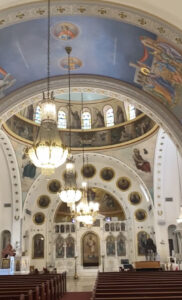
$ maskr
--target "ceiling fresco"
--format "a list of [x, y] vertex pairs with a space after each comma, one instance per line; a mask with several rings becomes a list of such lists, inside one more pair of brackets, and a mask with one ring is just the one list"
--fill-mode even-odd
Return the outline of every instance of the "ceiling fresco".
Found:
[[[152, 95], [160, 102], [169, 108], [182, 123], [182, 107], [181, 103], [182, 81], [182, 54], [173, 45], [158, 37], [157, 35], [137, 26], [119, 21], [91, 16], [76, 16], [55, 16], [51, 18], [51, 29], [50, 72], [51, 76], [55, 76], [66, 75], [68, 67], [67, 56], [65, 50], [65, 46], [70, 46], [74, 49], [71, 54], [71, 74], [99, 75], [114, 78], [133, 85], [143, 90]], [[42, 18], [23, 22], [0, 29], [0, 98], [21, 87], [36, 81], [47, 78], [47, 18]]]
[[[138, 83], [134, 82], [135, 72], [135, 68], [129, 65], [131, 61], [135, 63], [143, 56], [144, 48], [141, 42], [141, 36], [146, 36], [152, 40], [156, 40], [156, 35], [140, 28], [129, 24], [107, 19], [95, 17], [63, 16], [65, 17], [52, 17], [51, 22], [51, 51], [50, 49], [51, 61], [51, 76], [63, 75], [67, 74], [67, 55], [64, 48], [69, 45], [73, 48], [71, 55], [71, 64], [72, 74], [93, 74], [111, 77], [122, 80], [140, 87]], [[0, 71], [1, 79], [5, 81], [1, 85], [1, 97], [18, 88], [34, 81], [46, 78], [47, 74], [47, 19], [38, 19], [17, 24], [0, 30], [0, 40], [1, 44], [0, 53]], [[153, 56], [149, 54], [146, 61], [149, 67], [152, 64]]]

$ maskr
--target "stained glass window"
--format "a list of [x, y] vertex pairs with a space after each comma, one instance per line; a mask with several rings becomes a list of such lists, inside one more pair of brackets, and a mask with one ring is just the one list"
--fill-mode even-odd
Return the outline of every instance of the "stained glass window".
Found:
[[41, 109], [39, 105], [36, 107], [34, 119], [34, 121], [39, 124], [41, 123]]
[[114, 114], [113, 109], [112, 107], [108, 107], [105, 112], [105, 117], [106, 127], [109, 127], [114, 125]]
[[131, 120], [135, 118], [136, 118], [136, 111], [134, 106], [133, 105], [129, 105], [129, 119]]
[[67, 123], [66, 114], [63, 110], [59, 110], [58, 113], [58, 128], [67, 128]]
[[89, 111], [84, 111], [82, 114], [82, 121], [81, 119], [82, 123], [82, 129], [91, 129], [91, 115]]

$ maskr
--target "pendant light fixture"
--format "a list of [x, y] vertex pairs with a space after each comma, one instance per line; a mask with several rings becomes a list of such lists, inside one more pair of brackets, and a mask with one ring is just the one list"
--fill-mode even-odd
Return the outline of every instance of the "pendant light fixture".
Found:
[[[91, 201], [89, 201], [88, 196], [89, 195], [88, 190], [88, 185], [86, 181], [85, 183], [84, 176], [84, 175], [83, 176], [82, 189], [82, 198], [79, 203], [78, 205], [73, 205], [72, 208], [72, 213], [75, 217], [78, 222], [81, 222], [86, 225], [92, 225], [95, 219], [99, 209], [99, 203]], [[84, 174], [85, 160], [84, 141], [84, 135], [81, 136], [83, 136], [82, 143], [82, 150], [83, 168], [83, 173]], [[83, 111], [83, 93], [82, 95], [82, 113]]]
[[69, 125], [69, 154], [67, 159], [65, 176], [64, 181], [65, 179], [65, 184], [63, 189], [59, 194], [60, 199], [64, 202], [68, 204], [70, 206], [81, 199], [82, 194], [81, 190], [77, 188], [76, 179], [76, 175], [74, 161], [71, 151], [71, 93], [70, 74], [70, 54], [72, 50], [72, 48], [70, 47], [66, 47], [65, 49], [68, 56], [68, 90], [69, 96], [68, 109], [68, 113], [69, 121], [68, 119]]
[[40, 127], [38, 130], [37, 136], [34, 141], [32, 147], [28, 149], [28, 154], [33, 164], [37, 167], [41, 168], [43, 174], [50, 174], [54, 173], [54, 170], [63, 164], [66, 160], [68, 154], [68, 150], [64, 147], [60, 138], [59, 132], [57, 126], [57, 112], [55, 103], [53, 93], [50, 89], [50, 0], [48, 0], [48, 13], [47, 44], [47, 93], [43, 92], [43, 101], [41, 105], [40, 104], [41, 110], [41, 117], [42, 115]]

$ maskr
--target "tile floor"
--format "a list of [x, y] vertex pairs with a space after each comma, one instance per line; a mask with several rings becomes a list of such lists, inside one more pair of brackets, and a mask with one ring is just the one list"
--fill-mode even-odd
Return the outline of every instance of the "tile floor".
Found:
[[94, 287], [96, 279], [96, 277], [80, 277], [77, 279], [76, 280], [72, 277], [67, 277], [67, 291], [70, 292], [81, 292], [92, 291]]

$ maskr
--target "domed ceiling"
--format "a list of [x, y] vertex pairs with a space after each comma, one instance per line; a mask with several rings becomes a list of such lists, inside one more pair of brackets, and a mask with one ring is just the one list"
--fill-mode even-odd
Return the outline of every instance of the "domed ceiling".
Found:
[[[94, 86], [94, 80], [102, 80], [110, 83], [110, 78], [115, 79], [118, 85], [124, 86], [138, 93], [145, 92], [153, 96], [148, 102], [150, 110], [153, 103], [152, 110], [159, 111], [159, 118], [163, 119], [163, 110], [175, 116], [178, 120], [174, 118], [173, 122], [177, 128], [181, 127], [178, 121], [181, 121], [182, 109], [181, 95], [182, 89], [182, 80], [181, 72], [182, 68], [181, 39], [179, 30], [154, 17], [127, 7], [105, 3], [87, 1], [62, 2], [52, 1], [51, 6], [51, 30], [50, 53], [50, 75], [56, 80], [62, 80], [61, 76], [66, 75], [68, 70], [67, 56], [65, 50], [65, 46], [71, 46], [73, 50], [71, 54], [71, 72], [77, 85], [77, 78], [79, 78], [79, 88], [81, 84], [81, 77], [77, 75], [87, 75], [87, 87]], [[42, 81], [47, 78], [47, 3], [36, 3], [9, 9], [5, 12], [0, 12], [0, 41], [1, 45], [0, 52], [0, 99], [15, 91], [19, 94], [22, 90], [26, 92], [25, 86], [34, 87], [40, 84], [40, 90], [44, 89]], [[93, 80], [89, 85], [89, 77]]]
[[[72, 74], [91, 74], [107, 76], [125, 81], [136, 85], [134, 79], [136, 68], [130, 65], [130, 63], [135, 63], [143, 58], [144, 52], [144, 46], [142, 43], [142, 37], [150, 38], [152, 41], [156, 40], [156, 35], [135, 26], [112, 20], [98, 18], [96, 17], [64, 16], [64, 18], [56, 17], [51, 17], [51, 76], [63, 75], [67, 74], [67, 55], [64, 48], [68, 45], [72, 46], [71, 61]], [[12, 75], [12, 86], [7, 89], [6, 93], [32, 82], [46, 78], [47, 74], [47, 19], [38, 19], [17, 24], [1, 30], [0, 35], [1, 46], [0, 51], [0, 56], [1, 76], [6, 72]], [[150, 68], [154, 57], [148, 52], [145, 56], [145, 61]]]

